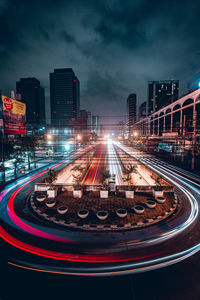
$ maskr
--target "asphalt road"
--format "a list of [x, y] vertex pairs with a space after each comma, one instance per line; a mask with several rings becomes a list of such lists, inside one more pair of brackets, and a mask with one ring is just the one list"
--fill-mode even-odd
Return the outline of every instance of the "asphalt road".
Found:
[[[200, 193], [196, 181], [193, 185], [192, 179], [187, 178], [183, 175], [177, 174], [176, 170], [172, 170], [172, 166], [169, 168], [158, 161], [155, 162], [152, 157], [145, 157], [129, 148], [118, 144], [117, 147], [121, 147], [127, 153], [156, 172], [160, 173], [164, 176], [176, 186], [177, 193], [182, 197], [183, 207], [182, 212], [168, 220], [167, 222], [152, 226], [148, 228], [135, 231], [119, 232], [106, 234], [102, 233], [92, 233], [66, 230], [58, 226], [52, 227], [47, 223], [40, 221], [29, 212], [26, 200], [36, 181], [40, 180], [46, 176], [46, 169], [41, 169], [40, 172], [35, 172], [30, 175], [18, 180], [6, 187], [0, 195], [0, 214], [1, 220], [0, 235], [5, 242], [5, 246], [7, 250], [7, 258], [12, 266], [17, 265], [32, 269], [70, 274], [76, 274], [89, 276], [122, 274], [124, 275], [156, 269], [176, 263], [190, 256], [200, 250], [199, 239], [199, 231], [200, 227], [199, 216], [199, 197]], [[60, 169], [74, 159], [79, 157], [87, 151], [86, 147], [66, 160], [55, 162], [51, 168]], [[101, 147], [97, 155], [101, 156]]]
[[197, 254], [178, 264], [165, 268], [153, 271], [133, 275], [101, 278], [91, 278], [75, 277], [52, 274], [33, 272], [26, 270], [22, 270], [11, 266], [1, 265], [0, 272], [1, 279], [0, 292], [0, 300], [6, 300], [21, 299], [19, 300], [35, 299], [42, 300], [46, 299], [50, 300], [59, 299], [75, 299], [73, 300], [84, 299], [90, 300], [97, 299], [105, 299], [148, 300], [199, 300], [200, 288], [199, 281], [200, 259], [200, 255]]

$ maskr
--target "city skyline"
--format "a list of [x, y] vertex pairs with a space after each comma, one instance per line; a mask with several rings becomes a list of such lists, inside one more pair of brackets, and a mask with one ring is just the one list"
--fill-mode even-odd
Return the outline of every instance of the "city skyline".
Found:
[[32, 1], [0, 0], [0, 222], [1, 279], [0, 300], [27, 299], [47, 300], [68, 298], [77, 299], [192, 300], [198, 300], [200, 292], [199, 277], [200, 261], [200, 42], [198, 37], [200, 6], [200, 1], [120, 0], [38, 0]]
[[[172, 79], [176, 78], [180, 80], [181, 87], [180, 96], [192, 79], [196, 83], [199, 76], [197, 63], [199, 56], [199, 43], [196, 38], [198, 29], [197, 22], [199, 9], [197, 0], [194, 4], [194, 8], [190, 11], [190, 5], [185, 1], [181, 5], [173, 4], [173, 10], [167, 10], [167, 4], [156, 1], [155, 6], [146, 1], [133, 3], [129, 1], [123, 5], [118, 1], [98, 1], [95, 5], [90, 1], [85, 1], [84, 5], [80, 1], [76, 1], [72, 4], [59, 1], [55, 4], [50, 1], [48, 6], [44, 3], [35, 2], [31, 4], [24, 2], [16, 8], [16, 4], [12, 1], [4, 1], [0, 7], [2, 27], [1, 54], [2, 66], [0, 75], [3, 92], [7, 95], [13, 89], [17, 78], [28, 77], [36, 77], [41, 81], [41, 85], [45, 87], [46, 96], [49, 100], [50, 94], [48, 80], [48, 75], [54, 68], [72, 67], [81, 81], [82, 108], [91, 110], [95, 100], [95, 109], [94, 114], [104, 115], [104, 107], [107, 103], [107, 113], [112, 115], [114, 110], [117, 114], [121, 113], [120, 107], [129, 93], [133, 91], [137, 93], [139, 105], [147, 99], [146, 85], [149, 80]], [[30, 8], [33, 12], [28, 21], [25, 17]], [[184, 23], [174, 21], [184, 16]], [[7, 17], [12, 14], [12, 19]], [[124, 12], [126, 12], [126, 18], [124, 18]], [[38, 21], [37, 25], [35, 21], [36, 17]], [[125, 105], [123, 111], [125, 115]]]

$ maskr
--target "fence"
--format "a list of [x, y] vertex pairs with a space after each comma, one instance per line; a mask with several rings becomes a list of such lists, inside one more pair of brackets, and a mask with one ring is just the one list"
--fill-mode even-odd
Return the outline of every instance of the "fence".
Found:
[[[136, 186], [132, 186], [135, 192], [143, 192], [152, 191], [156, 186], [149, 185], [141, 186], [143, 185], [140, 185]], [[88, 191], [97, 191], [101, 190], [101, 185], [99, 184], [92, 185], [92, 184], [90, 185], [82, 185], [83, 190]], [[35, 185], [35, 191], [47, 191], [49, 188], [49, 184], [47, 183], [38, 183], [36, 184]], [[63, 191], [65, 190], [72, 191], [73, 189], [73, 184], [61, 183], [56, 183], [55, 186], [62, 189]], [[116, 185], [116, 191], [124, 191], [129, 189], [129, 186], [127, 185]], [[166, 186], [162, 187], [162, 190], [168, 192], [173, 192], [173, 186], [169, 185], [171, 186]]]

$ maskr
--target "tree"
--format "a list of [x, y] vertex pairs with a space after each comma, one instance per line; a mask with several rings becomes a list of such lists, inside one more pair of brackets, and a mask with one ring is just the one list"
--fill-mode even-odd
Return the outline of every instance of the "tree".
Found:
[[21, 148], [22, 153], [27, 152], [28, 163], [28, 167], [29, 171], [31, 167], [31, 157], [35, 158], [34, 159], [34, 166], [36, 169], [36, 163], [35, 154], [36, 146], [38, 145], [37, 138], [36, 140], [35, 136], [24, 136], [18, 139], [18, 144]]
[[92, 132], [91, 135], [91, 140], [95, 142], [97, 141], [97, 137], [98, 137], [96, 133], [97, 132]]
[[131, 181], [132, 177], [131, 174], [134, 173], [136, 174], [137, 172], [137, 166], [135, 165], [129, 164], [127, 168], [125, 168], [124, 172], [126, 176], [127, 177], [123, 178], [123, 181], [128, 183], [129, 187], [131, 186]]
[[163, 177], [158, 175], [154, 180], [157, 186], [161, 187], [163, 182]]
[[84, 145], [86, 145], [88, 143], [89, 139], [88, 135], [84, 134], [82, 137], [82, 139], [81, 143]]
[[13, 161], [14, 169], [14, 175], [16, 178], [18, 167], [19, 164], [24, 163], [24, 159], [19, 155], [21, 155], [21, 151], [16, 149], [13, 155], [14, 163]]
[[107, 181], [111, 176], [109, 170], [105, 169], [107, 170], [104, 169], [101, 173], [100, 183], [101, 183], [103, 189], [107, 189], [108, 188], [108, 184]]
[[47, 170], [48, 178], [48, 182], [50, 186], [53, 186], [53, 182], [56, 178], [57, 177], [56, 174], [55, 170], [51, 169], [48, 168]]
[[1, 135], [0, 144], [0, 162], [1, 160], [0, 172], [2, 172], [2, 180], [4, 183], [5, 179], [5, 171], [7, 168], [5, 166], [4, 162], [10, 158], [14, 151], [14, 144], [12, 142], [8, 141]]
[[73, 176], [74, 189], [79, 190], [81, 189], [81, 185], [83, 174], [83, 172], [85, 168], [81, 167], [81, 165], [76, 165], [69, 171], [73, 172], [72, 176]]

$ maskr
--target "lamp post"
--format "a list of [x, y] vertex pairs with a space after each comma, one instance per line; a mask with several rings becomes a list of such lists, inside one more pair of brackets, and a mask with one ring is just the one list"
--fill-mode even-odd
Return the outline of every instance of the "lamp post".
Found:
[[[47, 133], [45, 137], [46, 137], [47, 143], [48, 146], [52, 145], [52, 150], [53, 152], [53, 143], [52, 143], [54, 138], [52, 134], [51, 133]], [[48, 149], [48, 157], [49, 155], [49, 150], [51, 150], [51, 149], [46, 148]]]
[[[2, 180], [4, 183], [5, 179], [5, 172], [4, 168], [5, 170], [4, 161], [4, 128], [2, 128], [1, 131], [1, 154], [2, 170]], [[0, 105], [2, 105], [1, 110], [2, 108], [2, 120], [3, 118], [3, 108], [1, 94], [1, 89], [0, 91]]]
[[4, 168], [5, 170], [4, 161], [4, 131], [2, 128], [1, 133], [1, 155], [2, 169], [2, 181], [5, 182], [5, 172]]
[[78, 147], [78, 142], [79, 144], [82, 139], [82, 137], [79, 133], [76, 137], [76, 150]]

